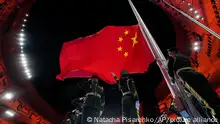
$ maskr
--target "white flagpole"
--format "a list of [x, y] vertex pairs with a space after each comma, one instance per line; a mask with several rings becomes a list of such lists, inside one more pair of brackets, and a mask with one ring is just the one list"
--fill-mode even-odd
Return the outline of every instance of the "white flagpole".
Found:
[[[184, 91], [182, 85], [177, 82], [176, 81], [175, 85], [171, 85], [171, 80], [169, 75], [167, 71], [164, 67], [167, 67], [165, 60], [165, 58], [163, 54], [155, 41], [153, 37], [150, 33], [148, 29], [144, 23], [142, 19], [134, 6], [131, 0], [128, 0], [129, 3], [133, 11], [140, 26], [140, 28], [145, 39], [145, 40], [150, 48], [152, 53], [157, 61], [157, 63], [163, 75], [169, 89], [174, 98], [175, 101], [181, 113], [188, 113], [185, 115], [189, 115], [192, 118], [201, 117], [201, 116], [195, 108], [194, 106], [188, 98], [188, 97]], [[194, 122], [189, 122], [185, 121], [185, 123], [192, 123]]]
[[169, 89], [174, 98], [175, 98], [176, 94], [175, 95], [174, 90], [170, 83], [171, 81], [170, 76], [169, 78], [168, 74], [164, 68], [161, 68], [163, 67], [161, 66], [166, 67], [166, 63], [165, 60], [166, 60], [163, 54], [156, 43], [153, 37], [150, 33], [143, 21], [138, 13], [136, 9], [131, 1], [132, 0], [128, 0], [130, 5], [131, 5], [131, 7], [137, 19], [139, 24], [140, 24], [140, 28], [147, 43], [151, 51], [155, 58], [155, 59], [160, 60], [158, 61], [162, 64], [160, 65], [159, 66], [159, 67], [165, 79]]
[[164, 0], [163, 1], [164, 3], [168, 5], [172, 8], [176, 10], [176, 11], [180, 13], [184, 16], [189, 19], [196, 24], [211, 34], [217, 38], [220, 39], [220, 35], [209, 28], [195, 19], [188, 15], [182, 11], [176, 8]]

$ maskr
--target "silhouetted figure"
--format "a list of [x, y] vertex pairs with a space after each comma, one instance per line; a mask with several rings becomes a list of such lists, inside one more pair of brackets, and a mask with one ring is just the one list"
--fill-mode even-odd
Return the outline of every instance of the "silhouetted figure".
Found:
[[[122, 97], [122, 118], [123, 124], [128, 124], [132, 123], [129, 121], [133, 118], [138, 118], [136, 106], [137, 96], [137, 94], [135, 94], [135, 85], [133, 79], [129, 77], [128, 72], [126, 71], [122, 71], [121, 74], [119, 85], [120, 91], [121, 89]], [[134, 122], [135, 124], [139, 124], [138, 122]]]
[[[69, 113], [67, 119], [64, 123], [67, 124], [97, 124], [100, 117], [103, 112], [104, 104], [105, 104], [104, 95], [104, 91], [103, 87], [98, 84], [99, 82], [97, 78], [90, 78], [89, 80], [84, 83], [80, 84], [80, 86], [79, 87], [86, 92], [86, 95], [83, 97], [74, 99], [72, 102], [72, 104], [76, 106], [76, 109]], [[95, 120], [96, 118], [96, 122]]]
[[168, 59], [168, 70], [169, 74], [172, 79], [172, 83], [175, 83], [174, 73], [175, 74], [184, 82], [187, 82], [205, 101], [214, 109], [217, 115], [216, 116], [218, 119], [220, 110], [219, 105], [219, 98], [217, 94], [211, 87], [208, 83], [208, 81], [204, 75], [194, 70], [193, 69], [191, 65], [190, 59], [186, 56], [179, 54], [177, 48], [169, 48], [168, 51], [169, 58]]

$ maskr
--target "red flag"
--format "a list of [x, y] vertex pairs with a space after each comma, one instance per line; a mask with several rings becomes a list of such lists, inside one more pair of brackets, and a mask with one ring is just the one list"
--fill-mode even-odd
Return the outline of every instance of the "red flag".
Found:
[[154, 59], [148, 47], [146, 42], [143, 37], [138, 25], [133, 26], [108, 26], [103, 29], [96, 34], [64, 43], [61, 51], [60, 58], [60, 62], [61, 74], [57, 75], [57, 79], [63, 80], [66, 78], [70, 78], [78, 76], [78, 71], [83, 76], [87, 77], [88, 76], [95, 75], [107, 82], [111, 84], [115, 83], [114, 79], [111, 73], [114, 72], [119, 78], [121, 70], [126, 70], [130, 73], [141, 73], [146, 71], [150, 63], [154, 61]]

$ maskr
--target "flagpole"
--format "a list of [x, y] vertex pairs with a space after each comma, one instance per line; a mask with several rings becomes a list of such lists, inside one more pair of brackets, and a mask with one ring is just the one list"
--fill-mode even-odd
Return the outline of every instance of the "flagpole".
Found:
[[[156, 43], [153, 37], [150, 33], [143, 21], [139, 14], [138, 13], [131, 0], [128, 0], [131, 7], [137, 19], [139, 24], [140, 24], [140, 28], [147, 43], [152, 53], [156, 60], [159, 60], [161, 64], [165, 67], [166, 65], [165, 60], [166, 60], [164, 56]], [[161, 70], [167, 84], [170, 91], [174, 98], [175, 98], [176, 94], [174, 92], [173, 86], [172, 88], [170, 81], [171, 83], [171, 79], [169, 77], [167, 72], [163, 70], [166, 70], [159, 65], [160, 70]], [[152, 49], [153, 48], [155, 49]]]
[[[129, 3], [133, 11], [140, 26], [140, 28], [145, 39], [145, 40], [150, 48], [152, 53], [157, 61], [157, 63], [163, 75], [169, 89], [171, 93], [174, 98], [175, 102], [178, 107], [178, 109], [180, 112], [182, 116], [187, 118], [189, 117], [193, 119], [194, 118], [201, 117], [201, 116], [195, 108], [191, 101], [188, 97], [184, 90], [183, 86], [177, 82], [173, 85], [171, 85], [171, 80], [169, 75], [167, 71], [164, 67], [168, 67], [167, 66], [164, 60], [166, 59], [158, 46], [150, 32], [146, 26], [143, 21], [133, 4], [131, 0], [128, 0]], [[193, 122], [189, 122], [186, 120], [184, 120], [186, 124], [187, 123], [195, 123]]]
[[163, 1], [164, 3], [168, 5], [172, 8], [176, 10], [176, 11], [180, 13], [187, 18], [202, 28], [217, 38], [220, 39], [220, 35], [206, 26], [195, 19], [188, 15], [182, 11], [176, 8], [164, 0]]

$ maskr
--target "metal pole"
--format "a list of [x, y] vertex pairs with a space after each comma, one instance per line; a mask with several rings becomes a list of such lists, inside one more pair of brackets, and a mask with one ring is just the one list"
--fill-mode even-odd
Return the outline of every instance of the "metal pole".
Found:
[[220, 35], [209, 28], [195, 19], [188, 15], [182, 11], [176, 8], [164, 0], [163, 1], [164, 3], [168, 5], [172, 8], [179, 12], [180, 13], [184, 16], [189, 19], [196, 24], [211, 34], [217, 38], [220, 39]]
[[[131, 0], [128, 0], [131, 7], [136, 17], [139, 24], [140, 24], [140, 28], [147, 43], [151, 51], [154, 56], [155, 57], [157, 57], [154, 59], [158, 59], [163, 66], [165, 66], [166, 63], [164, 61], [166, 60], [164, 56], [156, 43], [153, 37], [150, 33], [148, 29], [144, 23], [136, 9], [133, 4]], [[165, 80], [166, 80], [166, 82], [170, 91], [174, 98], [175, 98], [176, 94], [174, 93], [174, 89], [172, 87], [170, 83], [171, 81], [169, 77], [167, 72], [163, 70], [166, 70], [160, 66], [162, 65], [159, 65], [159, 69], [160, 68]], [[147, 39], [148, 36], [149, 39]], [[146, 36], [147, 34], [147, 37]], [[155, 49], [152, 49], [153, 48]]]
[[[133, 11], [140, 26], [140, 28], [145, 39], [153, 55], [154, 55], [155, 59], [157, 59], [157, 63], [163, 75], [168, 87], [176, 102], [178, 107], [181, 112], [186, 112], [185, 110], [187, 110], [187, 113], [189, 112], [189, 116], [190, 114], [191, 118], [200, 117], [200, 115], [198, 114], [190, 100], [188, 98], [185, 92], [181, 91], [184, 89], [180, 90], [177, 89], [179, 88], [178, 86], [179, 82], [176, 82], [175, 85], [171, 85], [171, 80], [169, 75], [166, 69], [161, 66], [167, 67], [165, 66], [167, 66], [165, 62], [164, 63], [165, 58], [151, 34], [146, 26], [143, 21], [133, 4], [131, 0], [128, 0], [129, 3]], [[190, 122], [188, 123], [192, 123], [194, 122]], [[187, 123], [189, 122], [184, 122]]]

